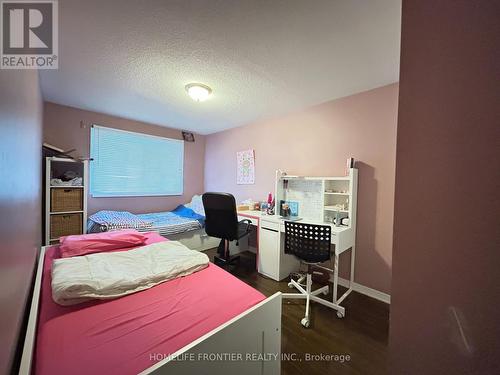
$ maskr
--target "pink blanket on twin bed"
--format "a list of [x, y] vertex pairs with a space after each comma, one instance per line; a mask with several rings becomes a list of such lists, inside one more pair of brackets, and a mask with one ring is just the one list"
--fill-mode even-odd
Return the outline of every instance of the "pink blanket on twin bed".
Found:
[[[136, 374], [155, 364], [157, 360], [176, 351], [251, 307], [265, 299], [262, 294], [218, 267], [210, 263], [208, 268], [185, 277], [169, 281], [144, 291], [110, 301], [94, 301], [68, 307], [59, 306], [51, 299], [50, 270], [53, 259], [58, 258], [58, 247], [53, 247], [46, 250], [43, 274], [34, 368], [36, 374]], [[155, 233], [148, 233], [146, 244], [164, 241], [164, 238]]]

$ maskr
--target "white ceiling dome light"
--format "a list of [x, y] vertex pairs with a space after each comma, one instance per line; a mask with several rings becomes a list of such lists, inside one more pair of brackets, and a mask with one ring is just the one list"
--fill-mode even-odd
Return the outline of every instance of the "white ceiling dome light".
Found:
[[186, 84], [185, 88], [188, 94], [194, 101], [198, 102], [202, 102], [208, 99], [212, 92], [212, 89], [208, 86], [203, 84], [197, 83], [191, 83], [187, 85]]

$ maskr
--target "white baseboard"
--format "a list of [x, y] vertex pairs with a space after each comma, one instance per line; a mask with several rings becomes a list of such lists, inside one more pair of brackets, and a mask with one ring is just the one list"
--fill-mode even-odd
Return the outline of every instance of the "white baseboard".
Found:
[[[370, 288], [357, 283], [353, 281], [353, 290], [361, 294], [363, 294], [388, 304], [390, 304], [390, 300], [391, 296], [389, 294]], [[339, 285], [348, 288], [349, 286], [349, 280], [339, 277]]]

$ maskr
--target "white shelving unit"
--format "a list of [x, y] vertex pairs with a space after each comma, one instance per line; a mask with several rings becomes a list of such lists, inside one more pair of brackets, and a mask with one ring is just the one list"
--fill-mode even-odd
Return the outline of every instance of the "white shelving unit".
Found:
[[[60, 235], [80, 234], [85, 233], [87, 229], [87, 218], [88, 174], [88, 162], [56, 157], [47, 157], [45, 161], [46, 165], [45, 184], [45, 234], [44, 239], [45, 245], [55, 244], [59, 241], [59, 237], [55, 238], [50, 234], [54, 232], [55, 218], [66, 219], [70, 220], [75, 219], [81, 223], [77, 228], [73, 226], [73, 229]], [[81, 198], [78, 209], [72, 209], [68, 210], [60, 209], [54, 209], [54, 205], [52, 201], [52, 197], [58, 194], [52, 194], [57, 190], [60, 194], [60, 189], [65, 192], [82, 191], [78, 194]], [[82, 186], [51, 186], [51, 178], [57, 178], [59, 174], [68, 170], [76, 171], [80, 178], [82, 176]]]
[[358, 177], [358, 170], [354, 168], [350, 168], [348, 176], [332, 177], [322, 177], [290, 176], [284, 174], [277, 176], [275, 189], [276, 203], [276, 214], [279, 215], [280, 203], [281, 200], [298, 202], [299, 208], [298, 216], [306, 220], [322, 223], [332, 224], [336, 213], [342, 213], [341, 217], [348, 217], [350, 222], [348, 227], [355, 228], [356, 222], [356, 209]]

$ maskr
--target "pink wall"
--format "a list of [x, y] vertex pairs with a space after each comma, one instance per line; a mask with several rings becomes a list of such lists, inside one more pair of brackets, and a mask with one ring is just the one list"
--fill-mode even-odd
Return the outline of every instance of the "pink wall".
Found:
[[[159, 126], [88, 111], [66, 106], [45, 102], [44, 109], [44, 141], [64, 149], [77, 148], [75, 155], [89, 157], [90, 131], [90, 125], [95, 124], [120, 129], [178, 139], [182, 139], [181, 131]], [[196, 141], [192, 143], [186, 142], [184, 160], [184, 194], [180, 196], [144, 197], [93, 198], [89, 195], [88, 206], [89, 214], [105, 209], [114, 210], [124, 210], [136, 213], [157, 212], [174, 209], [177, 205], [189, 202], [194, 194], [199, 194], [203, 192], [204, 157], [205, 149], [205, 137], [201, 135], [195, 135]], [[86, 128], [79, 127], [82, 120]]]
[[[394, 196], [396, 132], [398, 84], [387, 86], [326, 103], [280, 118], [256, 123], [207, 136], [205, 158], [205, 190], [210, 191], [225, 191], [233, 193], [238, 200], [249, 198], [262, 200], [267, 197], [267, 193], [274, 190], [275, 169], [282, 169], [291, 174], [318, 176], [333, 175], [343, 175], [346, 158], [352, 156], [358, 160], [359, 176], [357, 249], [355, 280], [361, 284], [385, 292], [389, 292], [391, 283], [392, 235]], [[256, 183], [252, 185], [236, 185], [236, 151], [254, 149], [256, 156]]]
[[0, 70], [0, 169], [0, 374], [15, 373], [12, 368], [22, 329], [28, 295], [29, 296], [37, 251], [41, 243], [41, 175], [42, 101], [39, 87], [38, 72], [34, 70]]
[[500, 2], [485, 0], [471, 1], [403, 1], [402, 16], [402, 39], [397, 154], [390, 340], [391, 369], [393, 374], [500, 374], [500, 251], [499, 220], [500, 206], [499, 129], [500, 109], [499, 100], [500, 22]]

